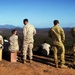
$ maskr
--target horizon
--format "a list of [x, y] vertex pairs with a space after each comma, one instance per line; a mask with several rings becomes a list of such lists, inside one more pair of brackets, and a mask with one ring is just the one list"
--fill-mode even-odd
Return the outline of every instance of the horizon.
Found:
[[61, 28], [62, 27], [75, 27], [75, 7], [74, 9], [75, 5], [75, 1], [73, 0], [0, 0], [0, 10], [1, 8], [0, 15], [0, 25], [6, 25], [4, 24], [12, 25], [16, 26], [23, 27], [23, 20], [24, 18], [28, 18], [30, 24], [34, 25], [36, 28], [48, 28], [53, 26], [53, 20], [57, 19], [58, 20], [59, 20]]
[[[4, 26], [4, 30], [5, 28], [8, 29], [17, 28], [21, 28], [22, 29], [24, 27], [20, 26], [22, 27], [13, 25], [6, 24], [4, 25], [1, 25], [0, 26], [2, 26], [2, 27], [0, 27], [1, 28], [3, 29], [3, 27]], [[37, 29], [48, 29], [53, 27], [34, 27]], [[64, 28], [74, 28], [72, 27], [61, 27]], [[7, 27], [7, 26], [11, 26], [12, 27]]]

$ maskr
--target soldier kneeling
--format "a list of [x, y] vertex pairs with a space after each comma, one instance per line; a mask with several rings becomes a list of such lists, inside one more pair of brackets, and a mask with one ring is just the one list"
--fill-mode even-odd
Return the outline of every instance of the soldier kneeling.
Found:
[[45, 56], [48, 56], [50, 53], [50, 47], [51, 47], [45, 40], [42, 45], [40, 47], [38, 51], [38, 54]]

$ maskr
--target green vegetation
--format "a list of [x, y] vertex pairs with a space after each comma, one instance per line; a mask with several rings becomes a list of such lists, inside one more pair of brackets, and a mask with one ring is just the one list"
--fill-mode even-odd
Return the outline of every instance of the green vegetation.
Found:
[[[37, 50], [39, 47], [43, 42], [44, 41], [46, 40], [51, 46], [52, 43], [50, 42], [52, 42], [50, 38], [48, 37], [48, 33], [49, 29], [37, 29], [37, 33], [34, 38], [35, 39], [34, 46], [34, 50]], [[64, 45], [65, 43], [66, 53], [72, 53], [72, 51], [73, 39], [70, 32], [70, 29], [65, 28], [64, 31], [65, 29], [66, 38], [65, 42]], [[6, 36], [7, 38], [8, 40], [11, 35], [11, 29], [0, 29], [0, 33], [4, 38]], [[22, 47], [23, 38], [22, 29], [16, 29], [18, 30], [19, 42], [21, 49]]]

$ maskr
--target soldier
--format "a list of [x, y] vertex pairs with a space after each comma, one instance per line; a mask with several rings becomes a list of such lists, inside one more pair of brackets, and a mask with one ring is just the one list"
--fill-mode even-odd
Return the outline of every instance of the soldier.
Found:
[[0, 62], [2, 59], [2, 55], [3, 43], [3, 38], [0, 34]]
[[3, 38], [0, 34], [0, 45], [3, 45]]
[[[45, 40], [44, 43], [40, 46], [42, 46], [42, 49], [41, 54], [46, 55], [49, 55], [50, 53], [50, 47], [51, 47]], [[46, 52], [45, 53], [45, 51], [46, 51]], [[47, 53], [48, 54], [46, 54], [46, 53]]]
[[64, 65], [65, 63], [65, 49], [63, 43], [65, 40], [65, 35], [64, 31], [59, 25], [59, 21], [58, 20], [54, 20], [54, 26], [50, 29], [49, 33], [49, 37], [53, 38], [52, 39], [53, 44], [52, 49], [54, 53], [54, 58], [56, 66], [57, 69], [58, 67], [58, 59], [57, 54], [59, 50], [61, 53], [61, 66], [59, 67], [63, 68], [67, 68], [68, 67]]
[[74, 39], [73, 43], [73, 47], [74, 57], [73, 63], [75, 66], [75, 27], [71, 29], [71, 33]]
[[10, 43], [9, 48], [10, 53], [11, 51], [11, 62], [16, 62], [17, 57], [17, 53], [19, 50], [18, 38], [17, 34], [17, 30], [15, 29], [13, 30], [12, 31], [12, 35], [9, 39]]
[[28, 19], [24, 19], [23, 22], [24, 23], [23, 32], [24, 39], [23, 40], [23, 63], [26, 63], [27, 59], [27, 52], [29, 49], [29, 55], [30, 62], [31, 64], [33, 58], [32, 55], [33, 57], [33, 52], [32, 52], [34, 40], [33, 37], [36, 33], [36, 29], [35, 29], [33, 25], [32, 27], [32, 25], [28, 23]]

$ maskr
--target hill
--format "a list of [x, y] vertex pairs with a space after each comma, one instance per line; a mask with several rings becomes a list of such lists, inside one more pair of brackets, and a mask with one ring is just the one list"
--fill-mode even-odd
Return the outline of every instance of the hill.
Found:
[[1, 28], [4, 29], [9, 29], [20, 28], [20, 27], [12, 25], [11, 25], [5, 24], [7, 25], [0, 25], [0, 30]]

